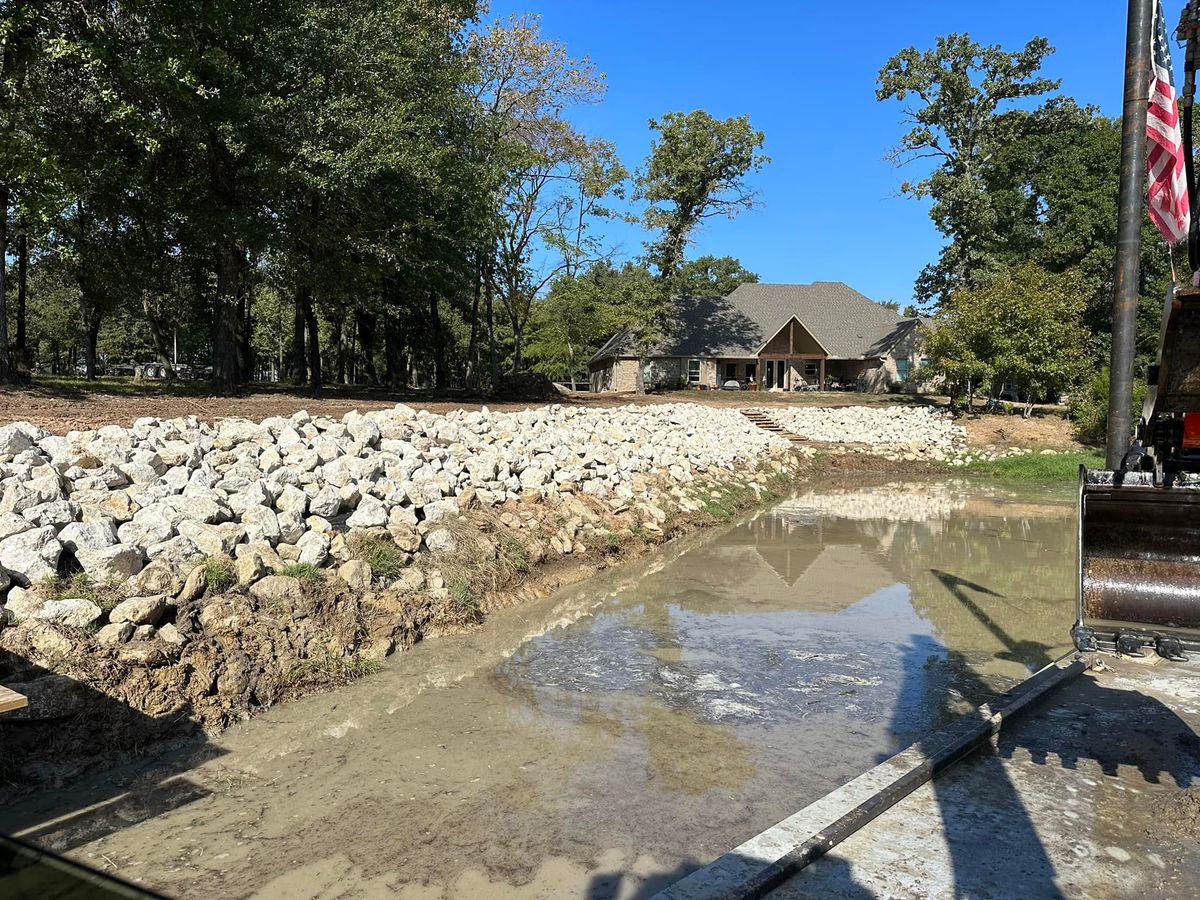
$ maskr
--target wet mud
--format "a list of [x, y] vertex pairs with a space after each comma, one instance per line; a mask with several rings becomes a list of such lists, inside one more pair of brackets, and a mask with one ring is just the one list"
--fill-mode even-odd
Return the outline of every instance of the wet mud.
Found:
[[477, 633], [430, 640], [387, 662], [379, 674], [339, 690], [280, 706], [207, 742], [196, 742], [0, 811], [0, 827], [177, 897], [629, 897], [651, 893], [789, 814], [954, 714], [1005, 688], [1068, 649], [1072, 613], [1073, 505], [1068, 494], [1017, 494], [960, 481], [811, 491], [727, 528], [673, 542], [648, 559], [612, 570], [547, 598], [495, 612]]

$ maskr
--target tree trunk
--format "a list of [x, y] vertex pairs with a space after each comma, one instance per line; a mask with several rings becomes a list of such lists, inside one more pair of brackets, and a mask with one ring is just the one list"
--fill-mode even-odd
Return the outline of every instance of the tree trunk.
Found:
[[469, 389], [477, 389], [478, 373], [477, 356], [479, 329], [479, 309], [481, 301], [483, 274], [481, 265], [477, 263], [471, 317], [471, 329], [464, 376], [464, 384]]
[[375, 314], [356, 310], [355, 315], [363, 357], [363, 370], [368, 383], [376, 387], [379, 381], [374, 358], [376, 340], [377, 318]]
[[0, 185], [0, 382], [10, 380], [7, 303], [7, 280], [8, 206], [10, 193], [7, 185]]
[[429, 308], [433, 342], [435, 375], [434, 388], [440, 392], [445, 390], [447, 386], [447, 379], [444, 335], [440, 315], [439, 305], [437, 295], [431, 292], [429, 296]]
[[101, 324], [101, 318], [98, 308], [95, 304], [89, 304], [89, 314], [86, 324], [85, 369], [85, 378], [89, 381], [94, 381], [96, 377], [97, 345], [99, 332]]
[[494, 313], [494, 284], [491, 274], [491, 268], [489, 263], [487, 278], [485, 282], [487, 325], [489, 345], [489, 359], [490, 389], [494, 391], [499, 383], [499, 373], [498, 352], [495, 332]]
[[240, 383], [245, 384], [253, 379], [255, 362], [254, 356], [253, 337], [254, 268], [252, 260], [248, 262], [246, 256], [239, 256], [239, 269], [245, 272], [245, 277], [240, 278], [241, 286], [239, 293], [239, 347]]
[[334, 349], [336, 368], [334, 380], [336, 384], [344, 384], [346, 373], [346, 359], [344, 333], [344, 317], [336, 322], [333, 329]]
[[405, 344], [404, 335], [396, 315], [392, 313], [385, 317], [385, 364], [386, 368], [385, 377], [388, 384], [392, 389], [408, 388], [407, 373], [407, 360], [404, 352]]
[[514, 374], [521, 371], [522, 363], [522, 325], [515, 310], [509, 304], [510, 319], [513, 331], [514, 344], [513, 348], [512, 371]]
[[239, 348], [238, 281], [239, 251], [232, 239], [225, 237], [219, 250], [217, 264], [216, 306], [215, 310], [212, 385], [215, 392], [222, 395], [232, 395], [241, 381], [239, 361]]
[[303, 311], [303, 317], [307, 332], [309, 381], [309, 385], [313, 392], [319, 394], [322, 389], [322, 373], [320, 349], [319, 327], [312, 296], [306, 292], [305, 297], [306, 301]]
[[170, 377], [174, 377], [173, 361], [167, 350], [162, 324], [154, 314], [148, 298], [143, 297], [143, 309], [149, 328], [158, 362], [166, 366]]
[[306, 325], [305, 310], [311, 306], [311, 292], [307, 285], [301, 284], [296, 287], [294, 303], [293, 335], [291, 364], [292, 368], [291, 379], [293, 384], [297, 386], [303, 385], [306, 381], [307, 371], [307, 360], [305, 346], [305, 333]]
[[18, 239], [18, 289], [17, 293], [15, 362], [18, 369], [28, 372], [31, 368], [31, 361], [27, 345], [26, 330], [27, 271], [28, 263], [28, 248], [27, 235], [23, 230]]

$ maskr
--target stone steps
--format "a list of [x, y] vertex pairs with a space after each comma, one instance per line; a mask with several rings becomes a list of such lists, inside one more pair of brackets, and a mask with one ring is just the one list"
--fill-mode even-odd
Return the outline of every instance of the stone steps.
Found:
[[740, 409], [741, 414], [753, 424], [764, 430], [784, 438], [793, 443], [807, 443], [806, 439], [800, 437], [788, 431], [781, 426], [764, 411], [760, 409]]

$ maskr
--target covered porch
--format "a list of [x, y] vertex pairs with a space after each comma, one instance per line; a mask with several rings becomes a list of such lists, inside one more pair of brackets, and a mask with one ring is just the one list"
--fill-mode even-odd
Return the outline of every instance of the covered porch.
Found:
[[791, 391], [807, 388], [822, 389], [826, 382], [826, 363], [829, 357], [828, 351], [794, 315], [778, 332], [759, 349], [757, 370], [759, 389], [764, 390]]

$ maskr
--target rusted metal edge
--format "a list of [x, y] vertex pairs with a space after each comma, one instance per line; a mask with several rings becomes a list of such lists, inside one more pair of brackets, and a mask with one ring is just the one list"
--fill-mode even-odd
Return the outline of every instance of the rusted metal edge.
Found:
[[1073, 652], [1042, 669], [1006, 693], [926, 737], [654, 896], [658, 900], [745, 900], [762, 897], [933, 778], [984, 744], [993, 740], [1005, 722], [1058, 687], [1087, 670], [1092, 664], [1092, 656]]

